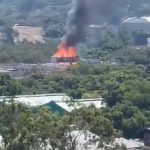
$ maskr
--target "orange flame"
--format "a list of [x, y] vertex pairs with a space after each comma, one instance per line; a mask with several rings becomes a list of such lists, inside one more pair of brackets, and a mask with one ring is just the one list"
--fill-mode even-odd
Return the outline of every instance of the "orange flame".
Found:
[[68, 47], [65, 43], [61, 43], [58, 47], [58, 48], [57, 52], [53, 55], [53, 57], [64, 58], [73, 58], [74, 59], [78, 57], [77, 54], [76, 48], [72, 46], [70, 46]]

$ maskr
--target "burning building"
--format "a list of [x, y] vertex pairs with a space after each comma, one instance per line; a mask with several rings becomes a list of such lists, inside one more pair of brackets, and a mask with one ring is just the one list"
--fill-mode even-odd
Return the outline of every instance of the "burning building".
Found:
[[64, 63], [69, 62], [71, 64], [77, 62], [78, 58], [77, 52], [75, 47], [66, 45], [65, 43], [62, 43], [58, 48], [57, 52], [52, 56], [52, 61], [57, 63], [62, 62], [66, 62]]
[[72, 9], [69, 11], [68, 16], [68, 17], [65, 29], [65, 34], [60, 45], [59, 46], [57, 52], [52, 56], [52, 60], [56, 62], [67, 62], [71, 64], [74, 62], [77, 62], [78, 58], [77, 52], [76, 49], [76, 44], [78, 44], [82, 39], [84, 35], [84, 29], [87, 23], [86, 24], [87, 20], [87, 3], [86, 1], [88, 0], [77, 0], [73, 1]]
[[70, 63], [77, 62], [78, 58], [77, 52], [76, 49], [76, 45], [80, 42], [85, 40], [86, 36], [86, 30], [88, 26], [95, 16], [99, 16], [100, 13], [103, 16], [107, 16], [107, 14], [110, 14], [110, 8], [112, 8], [112, 4], [114, 4], [114, 1], [118, 1], [116, 0], [74, 0], [72, 6], [72, 7], [68, 14], [68, 18], [66, 23], [65, 34], [60, 45], [59, 46], [56, 53], [52, 56], [52, 60], [56, 62], [66, 62]]

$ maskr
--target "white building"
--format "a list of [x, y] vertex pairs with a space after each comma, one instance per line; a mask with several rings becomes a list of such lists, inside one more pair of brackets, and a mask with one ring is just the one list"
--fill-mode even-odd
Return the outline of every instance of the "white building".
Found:
[[14, 39], [14, 43], [16, 43], [26, 41], [31, 43], [35, 43], [39, 42], [41, 43], [45, 43], [42, 33], [43, 33], [43, 29], [40, 27], [23, 26], [16, 25], [13, 27], [14, 33], [13, 35]]
[[[48, 106], [52, 111], [57, 112], [63, 115], [66, 112], [70, 112], [74, 110], [74, 109], [78, 109], [82, 107], [90, 107], [88, 106], [93, 105], [97, 108], [101, 108], [106, 106], [104, 102], [103, 104], [103, 100], [102, 98], [90, 99], [76, 99], [74, 100], [70, 98], [70, 97], [63, 93], [55, 93], [51, 94], [47, 94], [31, 95], [22, 95], [14, 96], [13, 99], [17, 102], [22, 103], [29, 106], [33, 107]], [[10, 100], [11, 98], [12, 97], [1, 96], [0, 99], [0, 101], [6, 100]]]

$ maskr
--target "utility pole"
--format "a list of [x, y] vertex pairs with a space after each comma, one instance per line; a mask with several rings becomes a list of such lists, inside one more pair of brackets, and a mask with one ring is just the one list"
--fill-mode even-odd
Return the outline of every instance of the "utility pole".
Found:
[[125, 11], [125, 19], [127, 19], [128, 18], [128, 14], [130, 6], [129, 4], [128, 4]]

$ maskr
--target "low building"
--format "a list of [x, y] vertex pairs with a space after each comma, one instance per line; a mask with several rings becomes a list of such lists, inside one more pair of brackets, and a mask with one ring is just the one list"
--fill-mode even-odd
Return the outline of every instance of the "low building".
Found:
[[[93, 105], [97, 108], [101, 108], [106, 106], [105, 105], [102, 98], [92, 99], [80, 99], [72, 100], [70, 97], [63, 93], [56, 93], [52, 94], [48, 94], [30, 95], [24, 95], [14, 96], [13, 99], [17, 102], [22, 103], [29, 106], [33, 107], [37, 107], [46, 106], [52, 111], [62, 116], [63, 115], [68, 112], [70, 112], [74, 110], [74, 109], [78, 109], [82, 107], [90, 107], [88, 106]], [[0, 101], [6, 100], [10, 100], [11, 98], [12, 97], [1, 96], [0, 99]]]
[[23, 26], [22, 26], [16, 25], [13, 27], [14, 32], [13, 37], [14, 39], [14, 43], [22, 42], [27, 41], [25, 42], [35, 43], [39, 42], [41, 43], [45, 43], [45, 41], [42, 34], [43, 34], [43, 29], [40, 27]]
[[76, 63], [78, 60], [78, 56], [76, 48], [73, 46], [69, 46], [65, 43], [61, 43], [58, 48], [54, 55], [51, 57], [51, 62], [54, 63], [65, 63], [72, 64], [76, 64]]

